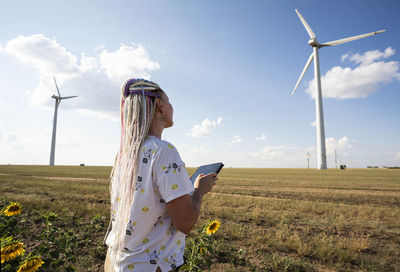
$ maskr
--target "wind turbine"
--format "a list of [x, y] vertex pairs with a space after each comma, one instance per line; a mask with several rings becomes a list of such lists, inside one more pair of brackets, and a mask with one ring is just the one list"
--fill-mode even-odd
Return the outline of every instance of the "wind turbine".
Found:
[[53, 76], [54, 81], [58, 94], [58, 96], [57, 96], [53, 94], [51, 97], [55, 99], [55, 107], [53, 123], [52, 140], [51, 145], [50, 162], [50, 166], [54, 166], [55, 153], [56, 133], [57, 121], [57, 117], [58, 107], [62, 99], [66, 99], [78, 97], [79, 96], [73, 96], [61, 97], [61, 96], [55, 77]]
[[310, 37], [308, 44], [313, 47], [313, 51], [310, 56], [295, 86], [293, 90], [292, 95], [294, 95], [296, 89], [301, 81], [311, 62], [314, 58], [314, 72], [316, 92], [315, 100], [316, 106], [316, 118], [317, 140], [317, 163], [318, 161], [317, 169], [327, 169], [326, 153], [325, 136], [324, 126], [323, 109], [322, 99], [321, 82], [320, 75], [319, 58], [319, 54], [318, 50], [323, 47], [330, 46], [338, 45], [352, 41], [370, 36], [384, 32], [386, 30], [382, 30], [342, 39], [320, 44], [317, 40], [316, 36], [311, 28], [303, 17], [297, 9], [295, 10]]

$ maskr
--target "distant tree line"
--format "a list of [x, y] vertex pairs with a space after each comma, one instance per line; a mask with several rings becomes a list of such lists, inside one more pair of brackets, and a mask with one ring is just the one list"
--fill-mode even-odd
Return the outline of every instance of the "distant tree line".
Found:
[[[391, 169], [400, 169], [400, 167], [398, 166], [391, 167], [387, 166], [383, 166], [382, 168]], [[379, 166], [367, 166], [367, 168], [379, 168]]]

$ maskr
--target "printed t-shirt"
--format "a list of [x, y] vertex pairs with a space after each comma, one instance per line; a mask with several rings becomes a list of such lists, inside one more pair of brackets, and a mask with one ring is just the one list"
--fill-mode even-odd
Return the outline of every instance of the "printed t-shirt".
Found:
[[[124, 246], [124, 250], [118, 253], [115, 271], [153, 272], [159, 267], [163, 272], [171, 270], [183, 264], [183, 255], [185, 247], [185, 234], [175, 229], [167, 212], [166, 203], [193, 191], [193, 186], [186, 170], [184, 162], [182, 161], [176, 148], [168, 142], [159, 139], [153, 136], [147, 136], [138, 153], [138, 170], [135, 177], [136, 181], [134, 194], [127, 225]], [[108, 246], [114, 237], [111, 230], [106, 242]]]

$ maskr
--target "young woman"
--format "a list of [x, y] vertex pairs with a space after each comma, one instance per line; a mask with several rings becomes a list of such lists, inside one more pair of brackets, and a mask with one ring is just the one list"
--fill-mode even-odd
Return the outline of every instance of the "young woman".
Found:
[[179, 266], [183, 264], [183, 255], [185, 247], [185, 234], [189, 233], [196, 223], [198, 218], [203, 196], [209, 192], [216, 183], [217, 174], [200, 175], [196, 180], [193, 186], [177, 150], [172, 144], [161, 139], [163, 129], [173, 126], [173, 108], [166, 93], [154, 82], [141, 79], [130, 79], [123, 83], [121, 90], [121, 141], [112, 172], [110, 185], [111, 207], [110, 231], [106, 234], [106, 242], [108, 248], [104, 271], [109, 272], [129, 271], [158, 272], [176, 271]]

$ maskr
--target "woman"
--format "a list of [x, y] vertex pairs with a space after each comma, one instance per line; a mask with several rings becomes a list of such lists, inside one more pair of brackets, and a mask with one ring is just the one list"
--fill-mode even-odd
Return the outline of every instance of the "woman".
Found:
[[163, 129], [173, 126], [173, 108], [167, 95], [156, 83], [141, 79], [130, 79], [123, 83], [121, 90], [121, 142], [111, 175], [110, 189], [111, 199], [111, 215], [110, 224], [111, 230], [106, 236], [106, 243], [108, 248], [105, 266], [105, 272], [134, 271], [158, 272], [175, 271], [183, 262], [183, 256], [185, 245], [185, 237], [196, 224], [199, 214], [203, 196], [209, 192], [216, 183], [217, 174], [200, 175], [196, 180], [193, 186], [178, 152], [174, 146], [168, 142], [161, 140]]

